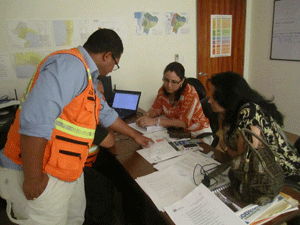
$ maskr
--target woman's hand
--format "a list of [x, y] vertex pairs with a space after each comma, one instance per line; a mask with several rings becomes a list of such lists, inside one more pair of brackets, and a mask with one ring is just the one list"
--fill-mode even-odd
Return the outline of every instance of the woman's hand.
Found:
[[141, 117], [136, 120], [136, 124], [140, 126], [140, 127], [144, 127], [144, 128], [148, 126], [155, 126], [156, 124], [156, 118], [152, 118], [145, 116], [143, 116]]

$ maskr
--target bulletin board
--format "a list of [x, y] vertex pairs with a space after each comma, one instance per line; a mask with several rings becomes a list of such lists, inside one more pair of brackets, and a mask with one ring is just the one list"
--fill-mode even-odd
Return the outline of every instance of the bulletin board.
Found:
[[271, 51], [270, 58], [273, 60], [279, 60], [300, 61], [300, 0], [274, 0], [273, 17], [273, 24], [271, 46]]

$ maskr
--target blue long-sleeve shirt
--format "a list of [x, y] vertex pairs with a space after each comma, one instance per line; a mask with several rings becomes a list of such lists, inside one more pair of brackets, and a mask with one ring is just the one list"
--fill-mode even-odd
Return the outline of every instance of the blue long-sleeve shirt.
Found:
[[[87, 87], [88, 81], [85, 68], [81, 60], [74, 56], [69, 54], [58, 54], [48, 58], [41, 68], [39, 77], [24, 104], [20, 113], [20, 128], [19, 133], [29, 136], [40, 137], [50, 140], [54, 126], [55, 119], [59, 117], [64, 107], [69, 103]], [[99, 116], [99, 121], [104, 127], [108, 127], [117, 119], [118, 115], [115, 110], [109, 107], [106, 101], [104, 101], [101, 94], [97, 91], [97, 95], [101, 98], [101, 108]], [[86, 50], [81, 46], [78, 47], [91, 72], [94, 88], [96, 91], [97, 89], [97, 79], [99, 72], [95, 63]], [[2, 150], [0, 157], [0, 161], [2, 166], [11, 168], [17, 165], [11, 165], [12, 161], [4, 155]]]

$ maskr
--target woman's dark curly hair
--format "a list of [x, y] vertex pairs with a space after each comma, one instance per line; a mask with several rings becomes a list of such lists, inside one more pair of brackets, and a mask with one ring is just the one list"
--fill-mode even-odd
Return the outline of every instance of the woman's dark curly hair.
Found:
[[260, 94], [256, 91], [251, 88], [242, 76], [233, 72], [229, 71], [227, 72], [219, 73], [212, 76], [209, 81], [215, 88], [213, 95], [214, 100], [216, 100], [220, 106], [222, 106], [225, 110], [225, 114], [223, 120], [223, 125], [230, 126], [229, 135], [235, 128], [240, 107], [246, 103], [255, 103], [259, 105], [262, 109], [266, 116], [270, 116], [281, 126], [283, 126], [283, 115], [278, 111], [276, 106], [273, 102], [274, 98], [267, 100]]
[[[165, 69], [163, 73], [165, 76], [165, 73], [169, 71], [171, 72], [175, 72], [176, 74], [180, 79], [181, 80], [185, 78], [185, 70], [182, 64], [181, 64], [177, 62], [173, 62], [169, 64], [168, 64]], [[175, 96], [175, 101], [178, 101], [181, 95], [182, 91], [183, 91], [187, 84], [186, 78], [185, 80], [180, 88], [176, 91]], [[163, 90], [165, 95], [168, 96], [170, 95], [163, 86]]]

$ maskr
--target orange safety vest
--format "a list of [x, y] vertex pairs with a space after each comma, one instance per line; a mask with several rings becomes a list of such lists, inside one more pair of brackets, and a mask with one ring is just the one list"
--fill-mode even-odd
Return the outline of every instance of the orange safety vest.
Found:
[[85, 90], [71, 101], [68, 105], [64, 107], [62, 114], [55, 120], [55, 126], [51, 138], [48, 142], [45, 149], [43, 161], [43, 168], [44, 172], [56, 177], [61, 180], [72, 182], [78, 179], [82, 173], [84, 165], [88, 155], [89, 149], [92, 145], [95, 133], [96, 125], [99, 121], [99, 111], [101, 108], [100, 101], [94, 89], [90, 71], [81, 54], [77, 48], [73, 48], [73, 49], [58, 51], [51, 54], [46, 58], [42, 62], [37, 69], [36, 73], [32, 78], [23, 96], [22, 97], [20, 106], [16, 113], [16, 117], [9, 131], [4, 151], [7, 157], [17, 164], [22, 165], [20, 141], [19, 126], [19, 116], [22, 108], [22, 104], [26, 99], [29, 93], [32, 89], [36, 81], [39, 76], [40, 70], [44, 62], [51, 56], [57, 54], [70, 54], [79, 58], [86, 68], [88, 80], [88, 84]]
[[86, 162], [85, 161], [85, 166], [92, 167], [94, 162], [96, 161], [97, 156], [100, 149], [98, 145], [92, 145], [89, 150], [88, 156]]

